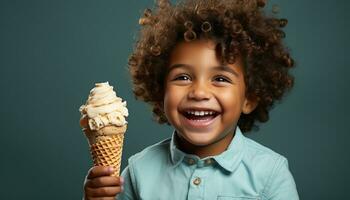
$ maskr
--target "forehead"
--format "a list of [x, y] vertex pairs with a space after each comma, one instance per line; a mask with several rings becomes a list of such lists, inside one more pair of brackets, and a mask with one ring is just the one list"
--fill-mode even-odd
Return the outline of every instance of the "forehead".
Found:
[[184, 42], [179, 42], [172, 51], [170, 55], [170, 63], [179, 62], [189, 62], [186, 64], [189, 64], [193, 62], [199, 63], [201, 62], [205, 63], [212, 62], [218, 63], [219, 59], [217, 58], [215, 49], [216, 45], [212, 40], [196, 40], [194, 41], [188, 42], [182, 41]]
[[[196, 40], [189, 42], [179, 42], [172, 51], [170, 55], [169, 66], [176, 64], [184, 64], [197, 67], [209, 67], [220, 66], [222, 65], [221, 60], [218, 56], [216, 48], [217, 44], [213, 40], [209, 40], [199, 39], [201, 40]], [[237, 71], [242, 71], [242, 63], [240, 57], [237, 56], [236, 63], [232, 64], [226, 64], [226, 66], [233, 68]]]

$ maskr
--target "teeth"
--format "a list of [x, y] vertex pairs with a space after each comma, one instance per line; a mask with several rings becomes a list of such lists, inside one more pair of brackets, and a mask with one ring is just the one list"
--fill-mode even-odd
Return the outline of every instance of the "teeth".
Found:
[[187, 111], [187, 114], [198, 116], [212, 115], [215, 113], [212, 111]]

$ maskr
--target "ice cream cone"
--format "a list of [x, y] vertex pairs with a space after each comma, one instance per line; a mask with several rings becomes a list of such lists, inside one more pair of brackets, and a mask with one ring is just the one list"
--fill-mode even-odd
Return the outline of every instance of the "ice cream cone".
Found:
[[95, 166], [111, 166], [115, 168], [115, 172], [111, 176], [120, 176], [120, 169], [123, 146], [124, 137], [127, 127], [127, 122], [125, 118], [128, 116], [128, 112], [125, 101], [123, 102], [121, 98], [116, 96], [116, 93], [107, 81], [106, 83], [96, 83], [94, 88], [90, 91], [88, 99], [85, 104], [80, 107], [79, 110], [82, 116], [80, 120], [80, 124], [89, 142], [90, 152]]
[[124, 135], [126, 131], [127, 127], [126, 125], [122, 127], [112, 126], [108, 126], [104, 127], [97, 131], [92, 131], [88, 129], [83, 130], [89, 142], [90, 148], [90, 152], [95, 166], [113, 166], [116, 171], [111, 175], [116, 177], [120, 175], [120, 170], [123, 147]]

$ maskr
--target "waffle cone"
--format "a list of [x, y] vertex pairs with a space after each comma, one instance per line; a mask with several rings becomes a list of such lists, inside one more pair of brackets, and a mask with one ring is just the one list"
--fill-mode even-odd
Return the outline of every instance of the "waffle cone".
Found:
[[115, 168], [115, 172], [111, 175], [117, 177], [120, 175], [120, 171], [122, 152], [123, 148], [124, 134], [126, 131], [127, 126], [126, 125], [122, 127], [108, 126], [103, 128], [97, 131], [92, 131], [88, 129], [84, 129], [84, 132], [88, 139], [90, 147], [90, 152], [95, 166], [111, 166]]

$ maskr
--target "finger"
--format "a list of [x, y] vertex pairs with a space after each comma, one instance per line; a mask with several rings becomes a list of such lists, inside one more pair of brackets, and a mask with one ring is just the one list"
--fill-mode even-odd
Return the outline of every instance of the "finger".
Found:
[[123, 191], [122, 187], [116, 186], [112, 187], [108, 187], [92, 188], [86, 188], [86, 195], [90, 197], [115, 197], [115, 196]]
[[101, 176], [103, 177], [98, 177], [91, 179], [86, 183], [87, 187], [97, 188], [98, 187], [118, 186], [121, 186], [123, 184], [123, 180], [120, 179], [122, 178], [110, 176]]
[[103, 166], [95, 166], [91, 168], [88, 173], [88, 177], [86, 178], [91, 179], [96, 177], [107, 176], [111, 175], [114, 171], [115, 170], [111, 167]]

